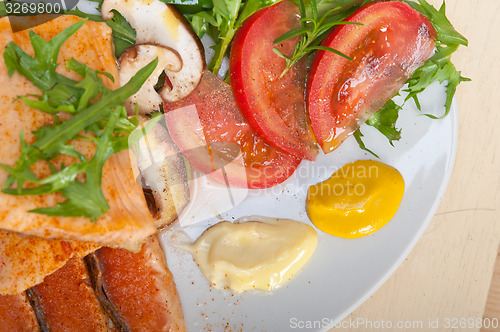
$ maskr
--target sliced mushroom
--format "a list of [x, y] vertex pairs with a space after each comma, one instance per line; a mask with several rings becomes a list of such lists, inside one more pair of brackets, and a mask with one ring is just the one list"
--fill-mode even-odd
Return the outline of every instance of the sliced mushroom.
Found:
[[187, 205], [189, 202], [190, 196], [188, 182], [188, 177], [184, 158], [171, 139], [166, 128], [162, 123], [165, 121], [163, 117], [157, 122], [149, 122], [143, 117], [139, 117], [140, 126], [136, 130], [142, 131], [142, 136], [139, 140], [135, 150], [138, 168], [142, 186], [157, 228], [161, 228], [168, 225], [173, 222]]
[[136, 44], [152, 43], [172, 48], [180, 54], [183, 64], [182, 70], [175, 72], [166, 72], [172, 88], [167, 87], [161, 91], [161, 97], [165, 100], [171, 102], [180, 100], [189, 94], [198, 84], [205, 68], [205, 62], [203, 46], [184, 17], [171, 5], [166, 4], [159, 0], [104, 0], [101, 9], [102, 19], [109, 19], [113, 17], [113, 10], [119, 11], [136, 31]]
[[163, 72], [168, 73], [181, 71], [182, 65], [182, 61], [177, 52], [167, 47], [149, 44], [142, 44], [133, 46], [125, 50], [119, 59], [120, 66], [119, 75], [120, 84], [123, 85], [127, 82], [143, 67], [158, 57], [158, 64], [155, 70], [146, 82], [136, 94], [127, 99], [125, 103], [129, 113], [135, 114], [135, 105], [137, 104], [140, 114], [147, 114], [159, 109], [162, 100], [159, 94], [163, 90], [169, 88], [166, 83], [158, 93], [155, 88], [159, 78]]

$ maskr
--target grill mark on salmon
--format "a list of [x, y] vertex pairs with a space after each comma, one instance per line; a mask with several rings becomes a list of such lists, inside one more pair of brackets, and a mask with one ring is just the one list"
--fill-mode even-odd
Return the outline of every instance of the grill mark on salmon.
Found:
[[73, 331], [77, 332], [84, 331], [94, 332], [101, 331], [116, 331], [109, 318], [101, 306], [93, 290], [87, 270], [83, 259], [71, 259], [65, 266], [53, 274], [45, 278], [44, 282], [34, 287], [27, 291], [30, 297], [31, 302], [35, 309], [42, 330], [46, 329], [53, 332], [62, 331]]
[[86, 259], [92, 273], [93, 284], [99, 297], [105, 304], [104, 306], [114, 318], [113, 320], [122, 326], [122, 331], [185, 331], [184, 320], [180, 300], [175, 287], [173, 277], [167, 267], [164, 254], [157, 239], [154, 235], [143, 246], [141, 251], [135, 254], [122, 249], [101, 248]]
[[50, 332], [45, 316], [44, 312], [40, 303], [40, 299], [32, 288], [30, 288], [25, 292], [30, 304], [33, 309], [36, 316], [37, 322], [41, 332]]
[[122, 321], [120, 317], [114, 314], [114, 309], [113, 304], [107, 297], [104, 291], [103, 284], [103, 277], [102, 273], [99, 269], [99, 264], [96, 257], [94, 253], [92, 253], [85, 257], [85, 262], [89, 271], [91, 278], [91, 283], [95, 293], [101, 304], [103, 308], [106, 312], [117, 328], [122, 332], [129, 332], [124, 321]]

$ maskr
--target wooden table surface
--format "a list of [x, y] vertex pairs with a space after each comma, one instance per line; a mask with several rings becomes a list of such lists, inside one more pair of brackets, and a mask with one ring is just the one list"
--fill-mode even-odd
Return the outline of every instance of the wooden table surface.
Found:
[[[469, 39], [469, 47], [460, 49], [453, 57], [453, 61], [464, 76], [471, 78], [472, 82], [460, 84], [457, 94], [459, 113], [459, 139], [456, 160], [452, 176], [445, 195], [436, 214], [427, 230], [407, 259], [395, 273], [378, 291], [347, 318], [353, 320], [403, 322], [410, 325], [414, 322], [423, 321], [422, 328], [415, 323], [413, 328], [399, 330], [430, 331], [429, 320], [440, 325], [433, 331], [478, 331], [479, 328], [460, 327], [460, 319], [475, 319], [495, 315], [500, 319], [500, 275], [498, 271], [492, 292], [498, 296], [491, 296], [485, 315], [485, 309], [500, 241], [500, 39], [500, 0], [447, 0], [447, 15], [456, 28]], [[458, 324], [456, 329], [446, 328], [447, 320], [452, 327], [454, 317]], [[354, 331], [371, 330], [382, 331], [359, 326], [358, 329], [345, 329]], [[436, 6], [441, 5], [441, 0], [428, 1]]]

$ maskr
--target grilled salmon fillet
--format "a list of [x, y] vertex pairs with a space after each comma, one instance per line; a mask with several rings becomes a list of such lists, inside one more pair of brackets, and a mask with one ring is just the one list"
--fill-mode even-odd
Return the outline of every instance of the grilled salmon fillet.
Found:
[[71, 259], [60, 269], [53, 274], [45, 278], [44, 282], [26, 291], [34, 308], [41, 326], [52, 332], [63, 331], [87, 332], [110, 331], [117, 331], [109, 318], [101, 306], [93, 290], [87, 270], [86, 266], [83, 259]]
[[62, 267], [71, 257], [83, 257], [99, 248], [99, 245], [91, 243], [85, 243], [74, 241], [56, 241], [39, 238], [23, 236], [9, 231], [0, 230], [0, 294], [15, 294], [20, 293], [29, 288], [42, 282], [45, 277]]
[[[109, 158], [104, 167], [102, 189], [111, 209], [95, 223], [86, 218], [72, 217], [53, 217], [27, 212], [32, 209], [53, 206], [65, 199], [59, 193], [18, 197], [0, 193], [0, 228], [29, 235], [51, 239], [93, 242], [112, 247], [120, 247], [135, 251], [139, 251], [144, 240], [156, 231], [153, 220], [150, 214], [141, 188], [137, 185], [138, 181], [134, 177], [132, 168], [135, 161], [131, 161], [128, 151], [123, 151]], [[21, 100], [14, 100], [19, 96], [41, 93], [33, 84], [16, 72], [10, 79], [4, 61], [0, 60], [0, 119], [0, 162], [12, 167], [18, 158], [20, 151], [20, 142], [19, 137], [22, 130], [28, 145], [34, 142], [32, 131], [54, 122], [52, 116], [26, 106]], [[118, 78], [117, 68], [113, 52], [111, 31], [107, 24], [87, 21], [61, 48], [58, 63], [63, 64], [72, 57], [95, 70], [105, 71]], [[12, 32], [8, 18], [2, 18], [0, 22], [0, 50], [1, 54], [9, 42], [13, 41], [29, 54], [33, 56], [33, 51], [27, 30], [16, 33]], [[32, 29], [43, 38], [47, 40], [53, 37], [70, 25], [81, 19], [75, 16], [60, 16]], [[76, 149], [87, 157], [91, 157], [95, 151], [95, 145], [86, 141], [78, 140], [72, 142]], [[32, 165], [32, 171], [39, 177], [47, 176], [49, 172], [47, 165], [40, 163]], [[74, 79], [78, 79], [78, 75], [65, 69], [64, 65], [60, 65], [57, 71]], [[0, 185], [7, 181], [8, 175], [4, 170], [0, 170]], [[68, 164], [74, 161], [71, 156], [62, 156], [59, 161]], [[116, 88], [118, 83], [112, 83], [108, 78], [102, 78], [109, 87]]]
[[180, 301], [171, 272], [168, 270], [163, 251], [156, 236], [152, 236], [143, 246], [139, 253], [132, 253], [122, 249], [102, 248], [90, 255], [86, 259], [93, 277], [93, 283], [99, 297], [118, 326], [121, 326], [124, 331], [166, 331], [173, 332], [186, 330]]
[[33, 309], [30, 304], [24, 292], [23, 294], [11, 295], [6, 295], [0, 296], [0, 330], [3, 331], [30, 332], [39, 330], [39, 326]]
[[[0, 295], [0, 331], [130, 331], [185, 331], [185, 327], [182, 309], [173, 278], [167, 267], [164, 254], [157, 239], [154, 235], [143, 246], [140, 252], [135, 253], [122, 249], [102, 248], [84, 258], [74, 257], [68, 260], [64, 266], [45, 278], [42, 283], [36, 285], [19, 294], [13, 295]], [[54, 251], [60, 252], [55, 246]], [[59, 242], [37, 239], [49, 242]]]

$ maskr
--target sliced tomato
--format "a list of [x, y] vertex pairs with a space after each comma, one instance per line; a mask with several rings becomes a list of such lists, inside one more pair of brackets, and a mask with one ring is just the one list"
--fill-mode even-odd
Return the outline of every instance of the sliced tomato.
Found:
[[345, 21], [361, 23], [363, 25], [346, 25], [338, 26], [327, 36], [322, 45], [335, 49], [349, 56], [352, 61], [326, 51], [318, 51], [313, 60], [310, 71], [307, 101], [310, 118], [314, 133], [324, 152], [328, 153], [338, 147], [342, 142], [398, 92], [415, 70], [431, 56], [435, 46], [436, 32], [427, 18], [403, 2], [380, 2], [362, 7]]
[[286, 0], [272, 6], [260, 10], [248, 18], [238, 30], [232, 43], [230, 58], [230, 74], [231, 84], [236, 102], [247, 121], [258, 134], [267, 142], [278, 149], [300, 158], [314, 160], [318, 152], [308, 120], [305, 104], [305, 83], [307, 72], [305, 60], [298, 63], [289, 70], [284, 76], [279, 78], [286, 66], [286, 61], [274, 52], [272, 48], [277, 47], [283, 54], [292, 55], [297, 39], [287, 40], [278, 45], [273, 43], [278, 37], [292, 29], [300, 26], [297, 6]]
[[[236, 105], [230, 86], [222, 81], [210, 72], [206, 70], [199, 85], [190, 95], [178, 102], [164, 104], [166, 123], [173, 140], [194, 167], [223, 183], [228, 182], [233, 186], [254, 189], [268, 188], [282, 182], [291, 176], [302, 160], [274, 148], [261, 139], [250, 127]], [[200, 147], [207, 147], [207, 153], [200, 153]], [[232, 144], [237, 144], [239, 150], [236, 154]], [[230, 143], [225, 145], [220, 143]]]

